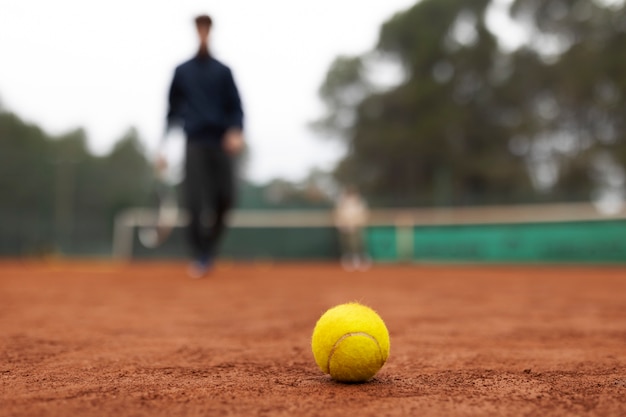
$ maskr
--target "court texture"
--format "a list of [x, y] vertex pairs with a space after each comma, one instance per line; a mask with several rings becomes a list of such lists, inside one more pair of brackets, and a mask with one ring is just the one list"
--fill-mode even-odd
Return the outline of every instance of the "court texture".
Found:
[[[362, 416], [626, 416], [626, 267], [618, 265], [377, 264], [368, 272], [347, 272], [332, 262], [220, 262], [210, 277], [198, 280], [187, 279], [184, 262], [144, 260], [125, 262], [48, 260], [0, 261], [0, 416], [315, 416], [357, 415]], [[389, 361], [371, 381], [360, 384], [337, 384], [317, 368], [309, 344], [316, 320], [330, 306], [355, 300], [373, 307], [386, 322], [392, 339]]]
[[[162, 247], [149, 250], [138, 243], [138, 229], [154, 221], [154, 213], [139, 209], [122, 213], [116, 220], [111, 258], [95, 260], [57, 258], [0, 260], [0, 416], [436, 416], [626, 416], [626, 213], [605, 217], [587, 204], [443, 210], [374, 211], [365, 234], [368, 251], [375, 263], [369, 271], [346, 271], [339, 266], [337, 236], [328, 212], [237, 213], [223, 249], [225, 254], [208, 277], [194, 280], [186, 276], [181, 227], [186, 219], [174, 218], [172, 235]], [[338, 384], [317, 368], [309, 345], [316, 320], [330, 307], [355, 300], [374, 308], [386, 322], [392, 342], [388, 362], [370, 381], [358, 384]]]

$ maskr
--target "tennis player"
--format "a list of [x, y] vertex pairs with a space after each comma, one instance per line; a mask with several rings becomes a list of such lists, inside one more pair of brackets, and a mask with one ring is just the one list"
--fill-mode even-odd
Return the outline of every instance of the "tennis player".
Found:
[[341, 263], [344, 269], [350, 271], [357, 270], [367, 270], [371, 265], [371, 261], [366, 251], [363, 239], [364, 228], [367, 226], [369, 211], [366, 203], [355, 188], [350, 186], [345, 189], [338, 200], [335, 208], [334, 219], [335, 225], [339, 231], [342, 254]]
[[[184, 194], [185, 202], [190, 218], [188, 226], [188, 240], [191, 248], [192, 262], [188, 271], [192, 278], [201, 278], [211, 270], [218, 252], [218, 247], [226, 226], [227, 215], [233, 206], [235, 197], [235, 157], [244, 148], [243, 129], [243, 112], [239, 92], [230, 69], [212, 55], [209, 46], [209, 37], [213, 23], [210, 16], [202, 15], [194, 19], [199, 41], [199, 49], [194, 57], [176, 67], [169, 91], [169, 109], [167, 115], [167, 132], [175, 126], [182, 126], [186, 137]], [[157, 160], [157, 166], [163, 168], [166, 160], [161, 155]], [[209, 214], [208, 221], [204, 214]]]

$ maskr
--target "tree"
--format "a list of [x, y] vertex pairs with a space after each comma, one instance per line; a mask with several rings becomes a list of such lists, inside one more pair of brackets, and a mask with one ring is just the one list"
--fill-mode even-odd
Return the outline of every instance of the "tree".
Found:
[[[499, 58], [496, 39], [487, 29], [483, 17], [488, 1], [426, 0], [396, 16], [382, 26], [377, 51], [381, 57], [399, 62], [407, 76], [402, 83], [388, 91], [368, 93], [355, 107], [356, 118], [350, 130], [335, 123], [336, 132], [348, 133], [349, 153], [337, 168], [336, 175], [341, 182], [355, 183], [371, 198], [385, 204], [432, 204], [469, 203], [478, 198], [485, 199], [492, 195], [527, 190], [529, 186], [522, 163], [508, 152], [508, 144], [504, 129], [493, 115], [497, 105], [494, 99], [495, 80], [491, 73]], [[326, 103], [343, 103], [345, 86], [335, 74], [342, 62], [338, 60], [332, 68], [321, 91]], [[353, 71], [350, 85], [368, 86], [365, 80], [355, 81]], [[326, 123], [335, 121], [327, 118]]]
[[56, 137], [51, 136], [35, 125], [26, 123], [13, 113], [0, 111], [0, 218], [0, 253], [30, 253], [54, 246], [61, 250], [73, 252], [84, 250], [92, 253], [110, 249], [113, 217], [119, 209], [142, 204], [146, 201], [147, 183], [149, 175], [148, 163], [141, 148], [138, 133], [132, 129], [119, 140], [110, 154], [101, 157], [92, 155], [87, 148], [87, 137], [84, 130], [77, 129]]
[[520, 122], [511, 133], [527, 143], [522, 153], [531, 168], [541, 164], [551, 166], [554, 173], [543, 186], [556, 195], [572, 195], [587, 199], [605, 181], [593, 173], [604, 169], [601, 155], [610, 155], [609, 159], [624, 167], [626, 162], [622, 158], [626, 144], [626, 132], [622, 114], [626, 98], [626, 60], [622, 51], [626, 36], [626, 10], [623, 5], [611, 6], [599, 1], [531, 0], [516, 0], [510, 12], [516, 20], [527, 24], [530, 35], [527, 45], [514, 56], [515, 64], [508, 84], [509, 94], [507, 105], [514, 103], [522, 110]]
[[[348, 143], [348, 153], [334, 172], [340, 182], [356, 183], [371, 199], [386, 204], [462, 204], [586, 198], [600, 185], [592, 172], [598, 169], [598, 151], [605, 151], [624, 167], [624, 122], [620, 114], [626, 97], [626, 55], [621, 53], [626, 35], [625, 9], [623, 5], [607, 6], [606, 2], [582, 0], [516, 0], [511, 8], [510, 14], [529, 34], [526, 44], [514, 51], [504, 51], [487, 25], [488, 0], [425, 0], [396, 15], [382, 26], [375, 53], [360, 57], [340, 58], [332, 65], [320, 92], [328, 113], [315, 124]], [[376, 90], [368, 79], [367, 61], [372, 56], [396, 62], [406, 75], [396, 86], [385, 91]]]

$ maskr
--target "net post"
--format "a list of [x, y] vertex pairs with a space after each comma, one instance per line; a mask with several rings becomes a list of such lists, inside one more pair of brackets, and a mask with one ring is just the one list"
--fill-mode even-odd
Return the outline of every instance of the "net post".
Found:
[[398, 261], [405, 262], [412, 262], [414, 258], [414, 235], [413, 231], [415, 222], [412, 215], [406, 213], [402, 213], [397, 216], [395, 220], [396, 236], [396, 240]]

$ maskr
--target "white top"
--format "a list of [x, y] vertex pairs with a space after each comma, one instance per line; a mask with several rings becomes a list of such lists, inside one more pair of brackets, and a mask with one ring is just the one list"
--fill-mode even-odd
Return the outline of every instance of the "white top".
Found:
[[338, 201], [336, 206], [334, 218], [336, 227], [340, 229], [346, 229], [351, 230], [363, 227], [367, 224], [368, 212], [367, 205], [359, 195], [351, 193], [352, 194], [343, 194]]

